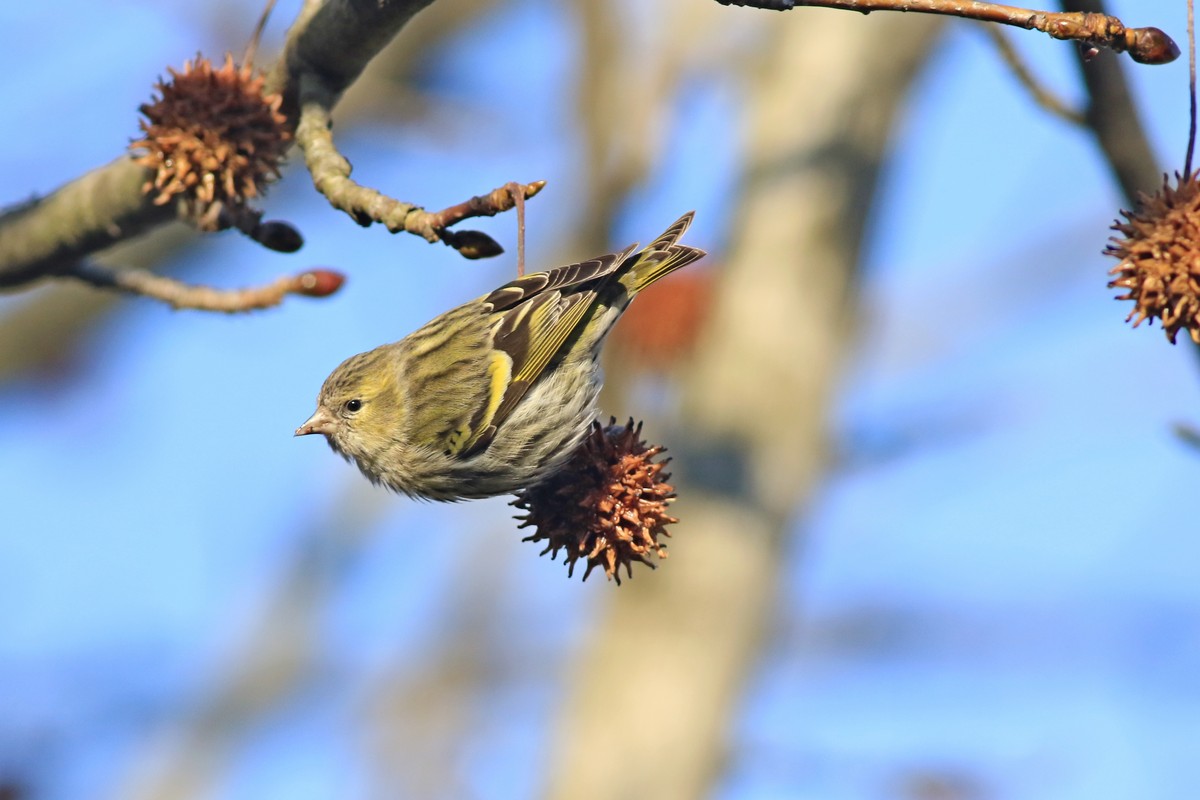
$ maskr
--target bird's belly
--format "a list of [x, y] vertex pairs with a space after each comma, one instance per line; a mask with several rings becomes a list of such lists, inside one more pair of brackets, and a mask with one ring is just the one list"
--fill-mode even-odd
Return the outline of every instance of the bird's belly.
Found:
[[431, 476], [430, 485], [438, 491], [429, 495], [438, 499], [462, 498], [470, 499], [509, 494], [536, 484], [565, 465], [587, 433], [596, 413], [594, 405], [599, 388], [600, 373], [586, 364], [575, 370], [564, 367], [534, 386], [511, 416], [505, 421], [486, 450], [466, 460], [455, 462], [446, 470], [443, 481]]

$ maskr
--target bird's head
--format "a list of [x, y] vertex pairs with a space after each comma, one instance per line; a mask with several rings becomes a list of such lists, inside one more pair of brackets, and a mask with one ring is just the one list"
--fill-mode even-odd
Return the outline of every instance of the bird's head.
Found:
[[401, 427], [397, 372], [391, 350], [386, 346], [350, 357], [336, 368], [325, 381], [318, 395], [316, 412], [295, 431], [296, 436], [323, 434], [332, 448], [347, 458], [352, 458], [368, 476], [377, 479], [378, 475], [372, 475], [374, 463], [400, 438]]

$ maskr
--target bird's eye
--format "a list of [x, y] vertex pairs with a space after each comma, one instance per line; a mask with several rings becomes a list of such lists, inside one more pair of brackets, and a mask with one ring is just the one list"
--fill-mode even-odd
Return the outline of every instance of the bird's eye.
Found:
[[355, 398], [346, 402], [345, 409], [349, 412], [356, 412], [360, 410], [362, 406], [362, 400]]

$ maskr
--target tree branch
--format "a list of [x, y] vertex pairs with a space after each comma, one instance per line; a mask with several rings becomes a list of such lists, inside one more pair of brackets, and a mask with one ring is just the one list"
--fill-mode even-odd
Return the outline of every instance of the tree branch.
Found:
[[160, 300], [177, 309], [191, 309], [235, 313], [268, 308], [278, 305], [289, 293], [312, 297], [325, 297], [337, 291], [345, 280], [341, 274], [327, 270], [312, 270], [293, 276], [284, 276], [265, 286], [234, 289], [222, 289], [185, 283], [141, 268], [116, 268], [94, 262], [78, 262], [63, 271], [61, 276], [75, 278], [93, 286], [107, 288]]
[[[457, 250], [467, 258], [484, 258], [500, 254], [503, 250], [489, 235], [478, 231], [451, 232], [447, 227], [469, 217], [491, 216], [512, 209], [516, 203], [516, 197], [508, 185], [437, 212], [430, 212], [417, 205], [389, 197], [374, 189], [360, 185], [349, 177], [352, 170], [350, 163], [335, 147], [331, 129], [331, 94], [315, 77], [302, 81], [300, 118], [295, 137], [302, 150], [315, 187], [334, 206], [365, 226], [377, 221], [394, 233], [402, 231], [420, 236], [431, 242], [441, 241]], [[533, 197], [545, 186], [545, 180], [519, 185], [524, 200]]]
[[0, 215], [0, 287], [17, 286], [60, 271], [74, 261], [174, 218], [175, 212], [171, 206], [156, 205], [141, 189], [154, 176], [152, 170], [123, 157], [105, 166], [92, 171], [64, 186], [45, 198], [35, 199]]
[[1044, 86], [1030, 67], [1022, 58], [1002, 29], [992, 25], [984, 25], [983, 29], [995, 46], [997, 51], [1018, 81], [1026, 90], [1034, 101], [1046, 111], [1075, 126], [1086, 127], [1087, 123], [1083, 112], [1068, 105], [1066, 101]]
[[1181, 54], [1173, 40], [1157, 27], [1127, 28], [1117, 17], [1096, 13], [1046, 12], [973, 0], [716, 0], [721, 4], [753, 7], [782, 11], [800, 7], [824, 7], [869, 13], [873, 11], [897, 11], [946, 15], [1004, 24], [1040, 31], [1058, 39], [1075, 40], [1092, 47], [1105, 47], [1118, 52], [1127, 52], [1138, 63], [1157, 64], [1169, 63]]
[[332, 106], [363, 71], [366, 66], [418, 12], [434, 0], [307, 0], [288, 33], [282, 54], [267, 76], [266, 91], [283, 95], [282, 111], [291, 120], [298, 119], [300, 92], [304, 79], [315, 79], [329, 95]]
[[[74, 264], [97, 252], [181, 216], [179, 204], [156, 205], [143, 188], [154, 181], [154, 170], [122, 157], [63, 186], [47, 197], [37, 198], [0, 214], [0, 288], [26, 285], [42, 277], [71, 275]], [[321, 106], [310, 127], [314, 129], [310, 142], [320, 139], [319, 127], [328, 135], [329, 111], [369, 62], [429, 0], [307, 0], [287, 36], [283, 53], [268, 73], [264, 91], [282, 95], [282, 110], [293, 127], [300, 121], [301, 87], [319, 87]], [[390, 199], [348, 181], [349, 165], [345, 164], [345, 183], [374, 196], [391, 215], [403, 207], [402, 223], [388, 228], [416, 233], [431, 241], [445, 241], [470, 258], [494, 255], [501, 251], [491, 238], [475, 231], [449, 232], [446, 227], [468, 217], [495, 214], [513, 207], [507, 188], [477, 197], [433, 214], [416, 205]], [[266, 246], [285, 251], [300, 246], [300, 235], [284, 223], [258, 224], [257, 212], [238, 214], [225, 211], [193, 222], [208, 230], [235, 227]], [[525, 198], [533, 196], [543, 184], [525, 184]], [[329, 149], [334, 159], [341, 159], [328, 140]], [[124, 288], [103, 280], [93, 284]], [[370, 219], [392, 220], [382, 213]]]

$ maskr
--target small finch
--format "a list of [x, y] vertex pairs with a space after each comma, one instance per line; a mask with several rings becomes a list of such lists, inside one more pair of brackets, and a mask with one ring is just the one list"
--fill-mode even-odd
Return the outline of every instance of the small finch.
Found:
[[598, 359], [605, 337], [637, 293], [664, 276], [705, 256], [704, 251], [677, 243], [693, 219], [689, 211], [642, 251], [635, 244], [622, 251], [522, 277], [445, 313], [403, 339], [348, 358], [330, 374], [319, 392], [316, 411], [294, 435], [324, 434], [333, 449], [355, 464], [373, 482], [414, 497], [438, 500], [461, 500], [506, 494], [535, 485], [564, 465], [590, 430], [602, 377]]

